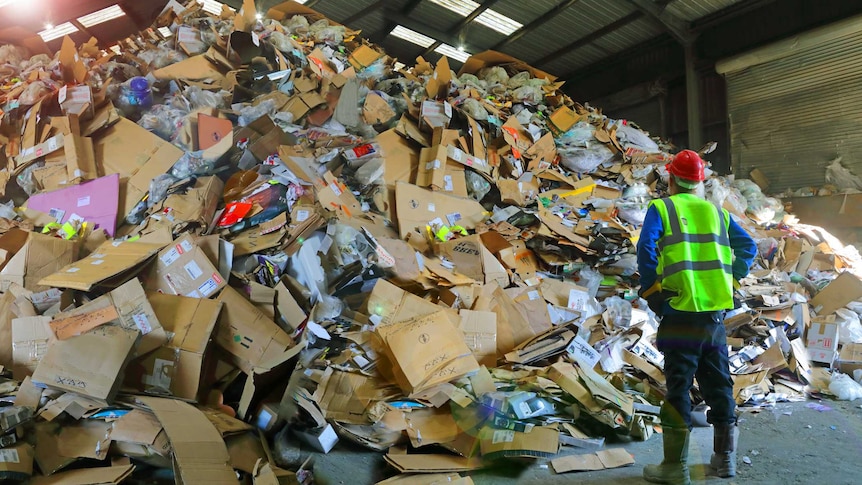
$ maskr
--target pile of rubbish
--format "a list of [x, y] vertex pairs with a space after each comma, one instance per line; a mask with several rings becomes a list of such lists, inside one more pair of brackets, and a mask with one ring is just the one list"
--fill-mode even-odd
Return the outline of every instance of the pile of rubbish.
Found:
[[[635, 245], [650, 199], [665, 195], [672, 147], [625, 120], [614, 120], [565, 96], [556, 78], [497, 51], [476, 54], [456, 74], [445, 59], [403, 67], [353, 31], [291, 1], [258, 16], [250, 0], [238, 14], [225, 7], [219, 17], [172, 0], [151, 28], [103, 51], [94, 40], [78, 47], [67, 37], [56, 56], [12, 46], [0, 47], [3, 163], [0, 179], [0, 362], [3, 366], [0, 452], [19, 459], [0, 461], [0, 479], [53, 483], [112, 483], [157, 476], [180, 483], [313, 483], [312, 466], [288, 460], [290, 445], [327, 453], [342, 439], [384, 454], [394, 473], [454, 473], [450, 481], [499, 457], [555, 457], [564, 445], [592, 453], [617, 434], [645, 441], [654, 433], [665, 388], [662, 356], [654, 346], [658, 320], [639, 297]], [[862, 286], [858, 253], [818, 227], [802, 225], [752, 182], [709, 174], [702, 196], [724, 207], [759, 242], [757, 264], [738, 292], [740, 304], [726, 319], [737, 403], [759, 406], [821, 393], [852, 400], [862, 378]], [[553, 461], [556, 472], [579, 470], [571, 461]], [[620, 466], [632, 457], [606, 450]]]

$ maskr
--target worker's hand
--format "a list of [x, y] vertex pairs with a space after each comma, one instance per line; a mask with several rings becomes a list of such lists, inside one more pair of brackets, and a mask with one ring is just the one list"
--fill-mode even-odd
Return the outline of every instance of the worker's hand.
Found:
[[663, 316], [663, 306], [666, 299], [662, 292], [654, 292], [645, 298], [647, 302], [649, 308], [658, 316]]

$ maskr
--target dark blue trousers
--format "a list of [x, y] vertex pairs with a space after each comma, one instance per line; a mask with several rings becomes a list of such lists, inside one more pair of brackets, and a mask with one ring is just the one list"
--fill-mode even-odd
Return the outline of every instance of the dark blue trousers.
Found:
[[723, 312], [701, 313], [669, 312], [662, 318], [657, 335], [657, 348], [665, 355], [664, 370], [667, 387], [667, 393], [660, 415], [662, 423], [666, 427], [691, 429], [691, 408], [690, 389], [696, 376], [700, 391], [710, 408], [706, 418], [712, 425], [727, 425], [736, 423], [732, 380], [730, 376], [725, 328], [723, 322]]

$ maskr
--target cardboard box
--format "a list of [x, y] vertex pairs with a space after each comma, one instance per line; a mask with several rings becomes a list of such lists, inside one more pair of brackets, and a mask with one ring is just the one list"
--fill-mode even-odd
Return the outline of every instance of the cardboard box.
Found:
[[26, 481], [33, 474], [34, 449], [29, 443], [18, 443], [11, 447], [0, 449], [0, 480], [4, 481], [9, 480], [15, 482]]
[[77, 259], [78, 249], [74, 242], [36, 233], [30, 233], [26, 243], [6, 264], [0, 272], [0, 290], [7, 291], [10, 284], [15, 283], [30, 291], [37, 292], [47, 290], [50, 285], [42, 280], [57, 272]]
[[224, 304], [215, 333], [215, 342], [232, 356], [232, 362], [249, 375], [257, 371], [270, 370], [286, 361], [298, 352], [291, 337], [236, 290], [227, 286], [218, 297], [218, 301]]
[[845, 271], [813, 297], [810, 302], [811, 306], [818, 315], [828, 315], [843, 307], [848, 303], [862, 298], [862, 281], [851, 273]]
[[162, 425], [170, 440], [173, 450], [174, 469], [178, 476], [177, 481], [187, 485], [232, 485], [236, 483], [236, 474], [229, 464], [230, 457], [222, 437], [203, 412], [182, 401], [147, 397], [140, 400], [152, 410]]
[[831, 351], [838, 351], [838, 346], [840, 329], [838, 324], [833, 322], [813, 321], [807, 332], [806, 343], [806, 347], [810, 349], [817, 349]]
[[120, 178], [120, 189], [118, 215], [123, 220], [135, 206], [148, 193], [151, 180], [169, 171], [185, 152], [126, 118], [122, 118], [115, 124], [107, 129], [93, 141], [96, 163], [107, 174], [118, 173]]
[[331, 424], [327, 423], [324, 427], [303, 431], [294, 431], [293, 434], [303, 442], [309, 445], [315, 450], [323, 453], [327, 453], [332, 450], [338, 441], [338, 436]]
[[186, 234], [160, 252], [153, 270], [147, 281], [147, 289], [151, 291], [158, 291], [174, 295], [180, 295], [195, 298], [210, 298], [227, 285], [218, 270], [194, 240], [190, 234]]
[[140, 338], [140, 332], [136, 330], [129, 330], [118, 324], [107, 324], [67, 340], [59, 340], [53, 343], [37, 366], [32, 378], [36, 386], [47, 387], [80, 394], [101, 401], [107, 402], [111, 401], [119, 389], [122, 379], [122, 374]]
[[472, 352], [479, 364], [490, 368], [495, 366], [497, 358], [496, 349], [497, 316], [494, 312], [465, 310], [463, 309], [459, 311], [460, 319], [459, 328], [463, 333], [465, 338], [465, 342]]
[[[31, 375], [47, 352], [50, 344], [56, 340], [49, 325], [51, 318], [43, 316], [32, 316], [23, 318], [16, 318], [11, 320], [11, 361], [16, 379]], [[12, 310], [7, 309], [10, 315]]]
[[449, 196], [443, 193], [430, 191], [409, 183], [397, 182], [396, 187], [396, 212], [399, 228], [400, 237], [405, 238], [408, 234], [417, 230], [424, 235], [426, 226], [444, 226], [458, 225], [468, 229], [474, 229], [476, 225], [485, 219], [485, 210], [479, 203], [472, 199]]
[[95, 251], [86, 257], [61, 269], [41, 279], [39, 283], [50, 287], [69, 288], [85, 291], [91, 291], [95, 286], [117, 287], [129, 280], [136, 269], [163, 248], [163, 244], [135, 242], [107, 241], [99, 246]]
[[464, 336], [448, 318], [445, 311], [440, 311], [401, 322], [377, 327], [376, 332], [385, 344], [387, 354], [395, 368], [393, 369], [397, 383], [405, 394], [414, 395], [433, 387], [477, 372], [479, 368], [478, 362], [466, 344]]
[[852, 378], [854, 370], [862, 369], [862, 343], [848, 343], [843, 346], [838, 356], [837, 362], [838, 364], [838, 369], [843, 373], [851, 376]]
[[183, 194], [171, 194], [159, 205], [165, 213], [165, 218], [171, 222], [174, 234], [178, 234], [192, 228], [198, 228], [205, 233], [213, 219], [224, 192], [224, 183], [217, 177], [212, 176], [198, 178], [193, 187], [189, 189]]
[[192, 298], [163, 294], [151, 294], [149, 300], [155, 313], [172, 337], [165, 347], [131, 363], [126, 373], [126, 384], [142, 391], [154, 388], [167, 390], [174, 396], [184, 399], [197, 400], [199, 395], [207, 348], [222, 308], [222, 303], [213, 300]]

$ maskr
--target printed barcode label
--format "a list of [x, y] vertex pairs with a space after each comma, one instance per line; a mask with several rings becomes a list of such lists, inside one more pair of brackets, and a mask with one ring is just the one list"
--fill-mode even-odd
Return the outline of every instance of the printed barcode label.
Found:
[[185, 265], [184, 268], [187, 273], [192, 280], [199, 278], [203, 273], [201, 269], [195, 261], [191, 261]]
[[20, 463], [20, 458], [17, 449], [0, 449], [0, 462], [7, 463]]

